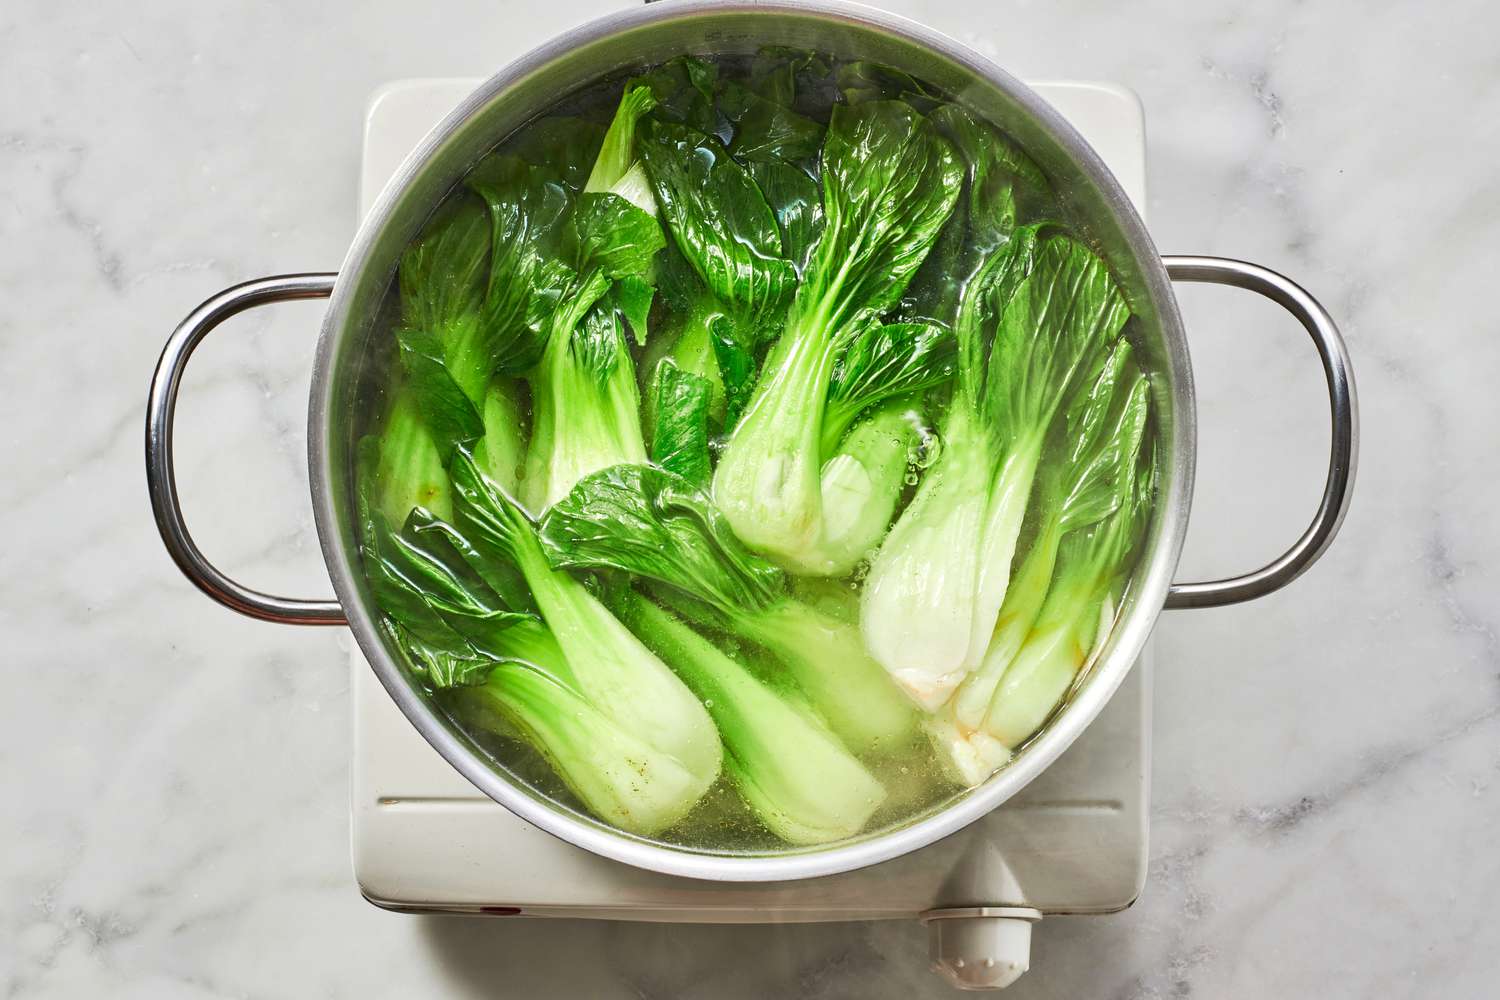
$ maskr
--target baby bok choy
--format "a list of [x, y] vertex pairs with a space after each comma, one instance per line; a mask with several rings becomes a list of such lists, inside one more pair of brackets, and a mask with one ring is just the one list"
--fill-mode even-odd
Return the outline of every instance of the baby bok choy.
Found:
[[752, 70], [752, 79], [745, 84], [728, 78], [720, 82], [717, 107], [730, 127], [729, 152], [745, 166], [772, 208], [782, 235], [783, 253], [803, 272], [824, 223], [817, 162], [825, 140], [825, 125], [795, 109], [801, 101], [819, 89], [817, 82], [804, 77], [818, 60], [806, 53], [787, 53], [785, 58], [771, 57]]
[[403, 255], [398, 270], [400, 317], [396, 333], [402, 377], [379, 440], [376, 481], [382, 485], [375, 504], [387, 523], [400, 527], [413, 507], [424, 507], [446, 518], [452, 509], [445, 465], [455, 446], [481, 437], [484, 428], [476, 406], [482, 404], [493, 367], [489, 359], [483, 316], [486, 269], [490, 253], [489, 226], [482, 206], [466, 197], [440, 211]]
[[[712, 720], [694, 694], [579, 581], [549, 565], [533, 524], [519, 505], [485, 478], [468, 452], [458, 451], [451, 467], [456, 512], [451, 537], [462, 540], [466, 558], [477, 564], [514, 569], [551, 641], [539, 636], [534, 627], [493, 648], [503, 660], [525, 660], [525, 667], [505, 663], [490, 673], [482, 690], [552, 761], [566, 782], [595, 813], [636, 833], [655, 833], [685, 815], [717, 778], [723, 751]], [[561, 658], [567, 673], [552, 666]]]
[[[635, 151], [637, 126], [654, 104], [649, 89], [637, 88], [624, 93], [580, 192], [569, 186], [566, 173], [513, 156], [496, 158], [471, 183], [489, 205], [494, 245], [485, 313], [493, 367], [502, 374], [525, 376], [531, 391], [532, 427], [518, 490], [528, 509], [541, 511], [565, 493], [581, 475], [618, 462], [645, 459], [634, 365], [627, 341], [627, 329], [642, 340], [654, 290], [648, 279], [664, 238], [655, 216], [657, 205]], [[514, 414], [497, 413], [492, 433], [515, 425]], [[503, 463], [490, 458], [490, 472]], [[488, 444], [481, 455], [497, 451]]]
[[908, 744], [916, 729], [916, 710], [864, 650], [855, 626], [785, 595], [782, 571], [745, 549], [706, 493], [679, 476], [654, 467], [621, 465], [581, 479], [572, 492], [549, 511], [541, 526], [541, 542], [553, 566], [618, 570], [665, 585], [661, 592], [672, 605], [767, 650], [782, 664], [813, 707], [849, 749], [857, 753], [898, 750]]
[[[369, 472], [377, 456], [362, 460], [361, 522], [366, 573], [381, 613], [379, 628], [400, 652], [425, 688], [446, 698], [466, 717], [481, 719], [489, 728], [530, 741], [589, 810], [624, 829], [649, 835], [673, 824], [692, 808], [717, 772], [717, 740], [710, 726], [705, 734], [689, 708], [673, 721], [652, 704], [620, 694], [635, 690], [641, 677], [658, 673], [658, 689], [676, 681], [646, 652], [599, 658], [586, 638], [569, 640], [577, 671], [556, 635], [539, 615], [525, 580], [513, 564], [483, 553], [463, 531], [419, 507], [411, 511], [403, 527], [393, 531], [374, 502]], [[602, 608], [580, 600], [570, 629], [607, 635], [624, 629]], [[700, 727], [688, 740], [669, 738], [675, 720], [675, 731]]]
[[753, 373], [753, 349], [775, 331], [798, 280], [794, 266], [782, 253], [782, 239], [775, 215], [748, 171], [730, 155], [717, 138], [673, 122], [649, 121], [640, 144], [643, 160], [675, 251], [693, 275], [676, 283], [681, 325], [673, 358], [709, 380], [725, 405], [724, 419], [733, 421], [743, 407]]
[[1013, 732], [992, 732], [987, 726], [1002, 680], [1031, 633], [1048, 596], [1062, 541], [1108, 520], [1133, 501], [1149, 407], [1149, 384], [1132, 362], [1129, 341], [1118, 340], [1090, 383], [1070, 403], [1061, 428], [1064, 451], [1040, 470], [1028, 517], [1033, 527], [1031, 540], [1010, 581], [989, 647], [980, 666], [967, 676], [949, 701], [923, 722], [948, 773], [963, 784], [976, 785], [1009, 759]]
[[732, 428], [743, 409], [753, 385], [759, 348], [779, 331], [784, 312], [822, 218], [816, 183], [804, 165], [817, 157], [824, 127], [786, 107], [794, 97], [795, 80], [787, 75], [774, 90], [776, 100], [759, 95], [731, 79], [721, 78], [713, 65], [684, 56], [639, 78], [656, 96], [655, 122], [640, 147], [672, 241], [660, 271], [661, 289], [675, 316], [675, 329], [664, 331], [671, 340], [671, 357], [681, 367], [711, 381], [711, 413], [716, 423]]
[[839, 741], [824, 722], [793, 696], [775, 690], [692, 628], [640, 595], [626, 590], [613, 604], [623, 621], [702, 698], [719, 729], [725, 748], [725, 770], [748, 806], [769, 830], [791, 844], [810, 845], [842, 839], [858, 833], [887, 796], [881, 784]]
[[1067, 235], [1045, 235], [1036, 227], [1025, 227], [991, 256], [968, 283], [958, 317], [959, 369], [953, 399], [941, 423], [942, 451], [925, 475], [916, 497], [894, 525], [872, 564], [862, 599], [862, 630], [871, 653], [918, 703], [930, 711], [942, 704], [982, 660], [993, 633], [1034, 479], [1054, 419], [1100, 353], [1116, 340], [1129, 312], [1105, 265], [1085, 246]]
[[923, 322], [869, 323], [851, 342], [835, 363], [823, 418], [820, 451], [824, 458], [818, 479], [822, 523], [818, 539], [805, 549], [776, 556], [781, 565], [800, 575], [843, 577], [877, 548], [888, 529], [920, 444], [925, 391], [951, 379], [955, 370], [956, 343], [948, 328]]
[[506, 656], [496, 645], [513, 630], [536, 620], [522, 600], [502, 596], [469, 566], [440, 530], [446, 525], [421, 508], [413, 510], [401, 530], [392, 529], [379, 510], [365, 500], [361, 513], [362, 549], [371, 590], [381, 609], [380, 629], [406, 656], [423, 686], [433, 691], [478, 683]]
[[823, 227], [789, 309], [783, 330], [771, 349], [746, 411], [733, 431], [715, 472], [712, 495], [737, 535], [754, 551], [794, 562], [821, 543], [825, 525], [821, 479], [828, 433], [824, 430], [830, 390], [838, 357], [898, 300], [952, 210], [961, 185], [961, 168], [953, 146], [906, 104], [873, 100], [857, 107], [835, 106], [822, 152]]
[[1016, 748], [1038, 730], [1060, 703], [1099, 644], [1107, 638], [1150, 515], [1155, 470], [1148, 454], [1136, 468], [1131, 491], [1118, 510], [1093, 528], [1068, 535], [1060, 545], [1052, 583], [1034, 625], [1017, 654], [1003, 674], [983, 724], [984, 731], [1006, 748]]
[[[795, 165], [774, 159], [770, 150], [801, 150], [800, 145], [764, 136], [754, 143], [756, 129], [802, 134], [774, 124], [781, 117], [807, 121], [731, 83], [726, 85], [732, 113], [740, 116], [735, 141], [757, 158], [743, 165], [715, 138], [677, 124], [653, 123], [641, 149], [676, 250], [698, 280], [683, 314], [687, 319], [670, 361], [684, 374], [665, 373], [666, 386], [682, 387], [690, 374], [707, 381], [710, 412], [722, 405], [724, 423], [731, 428], [745, 404], [754, 373], [754, 353], [768, 336], [776, 336], [798, 278], [780, 221], [755, 181], [758, 173], [786, 200], [791, 227], [805, 218], [795, 183], [776, 171], [788, 171], [811, 188], [812, 180]], [[823, 532], [814, 544], [778, 556], [786, 566], [802, 573], [842, 576], [877, 545], [889, 523], [904, 482], [908, 454], [915, 449], [915, 420], [888, 413], [878, 415], [846, 441], [845, 434], [864, 410], [900, 394], [917, 392], [952, 376], [953, 340], [945, 329], [921, 323], [883, 325], [871, 318], [838, 357], [827, 387], [827, 410], [819, 428], [819, 494], [824, 504]], [[653, 410], [671, 420], [670, 410], [659, 404]], [[810, 121], [815, 138], [822, 130]], [[915, 409], [909, 400], [902, 412]]]
[[564, 254], [565, 227], [574, 216], [574, 196], [598, 154], [601, 138], [595, 127], [575, 119], [544, 119], [517, 147], [518, 154], [491, 158], [470, 180], [469, 189], [440, 209], [401, 258], [398, 274], [400, 313], [396, 334], [402, 378], [381, 439], [380, 507], [388, 522], [400, 526], [411, 509], [420, 505], [445, 518], [452, 508], [445, 467], [455, 447], [483, 440], [476, 452], [489, 475], [515, 489], [525, 447], [524, 426], [514, 383], [507, 377], [536, 364], [552, 317], [566, 301], [575, 273]]
[[873, 552], [888, 529], [907, 477], [909, 466], [919, 448], [920, 405], [916, 397], [897, 397], [876, 407], [844, 437], [823, 464], [819, 483], [824, 525], [816, 545], [794, 556], [783, 556], [779, 561], [792, 571], [809, 576], [843, 577], [853, 571], [861, 559]]

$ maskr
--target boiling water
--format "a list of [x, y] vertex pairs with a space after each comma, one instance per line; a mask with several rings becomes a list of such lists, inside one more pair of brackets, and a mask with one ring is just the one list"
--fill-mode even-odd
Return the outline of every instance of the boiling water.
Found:
[[[889, 794], [864, 831], [865, 836], [909, 823], [944, 807], [964, 791], [945, 776], [925, 737], [919, 736], [903, 747], [889, 749], [864, 761]], [[654, 838], [664, 843], [717, 853], [763, 853], [788, 849], [786, 845], [761, 825], [723, 775], [683, 821]], [[475, 714], [472, 705], [439, 690], [432, 698], [465, 736], [499, 769], [559, 804], [587, 814], [537, 750], [516, 735], [504, 720], [489, 714]], [[367, 391], [361, 410], [367, 417], [360, 433], [378, 431], [401, 375], [393, 336], [369, 359]], [[868, 563], [863, 563], [847, 578], [834, 581], [795, 581], [797, 596], [838, 616], [850, 616]], [[565, 97], [542, 116], [574, 115], [606, 125], [618, 102], [623, 76]], [[765, 678], [779, 682], [781, 668], [767, 654], [721, 633], [712, 636], [720, 645]], [[898, 516], [915, 490], [922, 468], [931, 461], [937, 438], [924, 426], [919, 438], [923, 443], [910, 454], [905, 494], [897, 507]], [[654, 362], [671, 343], [657, 335], [643, 347], [630, 343], [642, 390]], [[837, 92], [828, 87], [799, 97], [798, 111], [825, 123]], [[531, 403], [524, 379], [506, 379], [523, 424], [530, 425]], [[653, 333], [673, 330], [659, 297], [649, 326]], [[531, 126], [526, 126], [497, 145], [492, 155], [503, 154], [524, 140]], [[399, 292], [393, 278], [385, 313], [394, 328]], [[726, 76], [744, 72], [744, 60], [725, 60], [718, 67]], [[924, 269], [916, 281], [945, 281], [946, 277]], [[1048, 214], [1053, 218], [1067, 218], [1065, 207], [1057, 203]], [[928, 415], [941, 412], [940, 398], [925, 408]], [[1060, 445], [1053, 441], [1042, 458], [1045, 464]], [[1024, 552], [1029, 538], [1023, 535], [1017, 550]], [[716, 453], [723, 438], [710, 443]], [[463, 196], [459, 186], [452, 197]]]

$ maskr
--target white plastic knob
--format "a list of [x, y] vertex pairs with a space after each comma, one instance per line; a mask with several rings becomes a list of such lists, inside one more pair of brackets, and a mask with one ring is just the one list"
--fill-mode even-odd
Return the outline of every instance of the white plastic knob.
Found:
[[1032, 923], [1042, 918], [1039, 910], [1023, 907], [969, 907], [927, 911], [921, 918], [929, 927], [929, 954], [932, 969], [960, 989], [973, 991], [1002, 989], [1016, 981], [1029, 967]]

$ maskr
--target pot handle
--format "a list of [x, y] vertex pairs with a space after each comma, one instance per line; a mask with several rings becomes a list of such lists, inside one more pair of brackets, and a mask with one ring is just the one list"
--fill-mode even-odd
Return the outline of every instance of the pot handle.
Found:
[[1194, 256], [1163, 256], [1168, 275], [1172, 280], [1229, 285], [1253, 291], [1274, 301], [1293, 315], [1309, 333], [1320, 355], [1328, 389], [1332, 426], [1330, 459], [1323, 497], [1310, 525], [1289, 549], [1274, 561], [1251, 573], [1213, 581], [1172, 584], [1165, 604], [1168, 609], [1223, 606], [1262, 597], [1290, 583], [1317, 560], [1336, 536], [1349, 504], [1357, 454], [1358, 424], [1356, 393], [1347, 349], [1332, 318], [1317, 300], [1289, 278], [1256, 264], [1227, 258]]
[[337, 275], [333, 273], [302, 273], [261, 278], [228, 288], [208, 299], [184, 319], [169, 338], [153, 373], [145, 429], [145, 452], [148, 489], [158, 529], [167, 550], [183, 574], [203, 592], [221, 604], [249, 617], [287, 624], [316, 625], [346, 625], [346, 618], [337, 600], [308, 600], [280, 597], [260, 592], [234, 581], [212, 565], [195, 544], [184, 521], [176, 488], [173, 451], [173, 431], [178, 390], [189, 358], [205, 336], [226, 319], [248, 309], [279, 301], [329, 297]]

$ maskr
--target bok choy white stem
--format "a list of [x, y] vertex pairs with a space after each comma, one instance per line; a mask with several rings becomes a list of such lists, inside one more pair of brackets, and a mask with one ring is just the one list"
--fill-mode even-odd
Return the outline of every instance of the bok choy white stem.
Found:
[[835, 841], [858, 833], [887, 795], [879, 782], [839, 741], [825, 723], [791, 694], [777, 692], [688, 626], [639, 595], [626, 592], [617, 603], [622, 619], [702, 698], [719, 729], [726, 749], [725, 770], [751, 809], [771, 831], [789, 843], [805, 845]]
[[1061, 454], [1042, 470], [1031, 504], [1032, 538], [1011, 579], [990, 642], [980, 666], [967, 676], [947, 704], [924, 722], [950, 774], [966, 784], [977, 784], [1009, 757], [1009, 744], [984, 726], [999, 684], [1032, 630], [1048, 594], [1061, 541], [1076, 532], [1084, 531], [1116, 513], [1133, 495], [1149, 406], [1148, 384], [1132, 363], [1129, 342], [1118, 341], [1086, 388], [1075, 396], [1060, 427]]
[[1045, 443], [1055, 417], [1089, 368], [1118, 335], [1129, 312], [1106, 267], [1089, 249], [1067, 235], [1043, 236], [1027, 227], [994, 253], [966, 287], [957, 323], [960, 350], [958, 381], [950, 408], [942, 424], [943, 450], [875, 558], [863, 593], [862, 625], [868, 648], [914, 699], [930, 711], [941, 705], [985, 656], [1006, 591], [1013, 555]]
[[1154, 471], [1148, 458], [1138, 466], [1130, 496], [1117, 511], [1093, 528], [1071, 534], [1061, 542], [1052, 585], [1031, 632], [1003, 674], [983, 723], [983, 730], [1007, 748], [1017, 748], [1043, 725], [1065, 696], [1093, 652], [1107, 637], [1126, 585], [1135, 550], [1139, 546], [1149, 515]]

